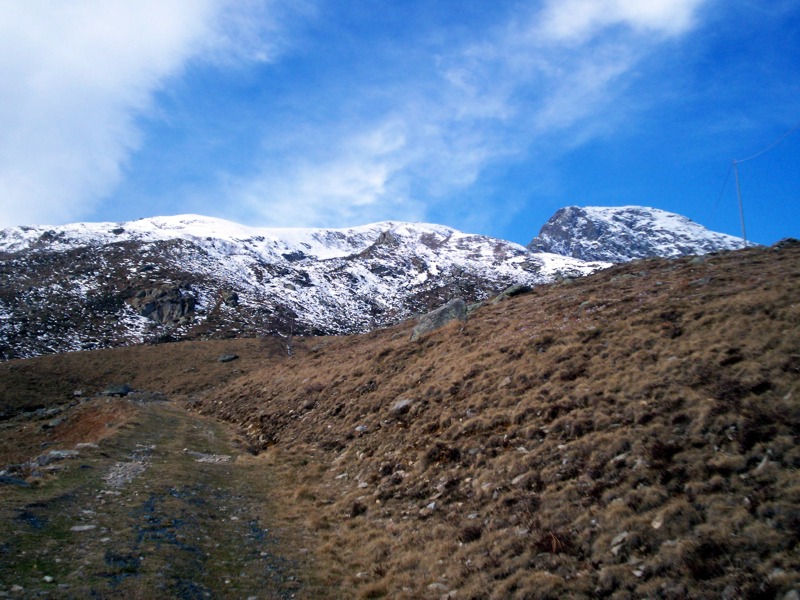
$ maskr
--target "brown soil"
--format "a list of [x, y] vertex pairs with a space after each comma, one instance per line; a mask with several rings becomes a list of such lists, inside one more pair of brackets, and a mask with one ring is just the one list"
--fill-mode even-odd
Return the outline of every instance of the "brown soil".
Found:
[[[314, 535], [317, 569], [335, 596], [370, 598], [560, 598], [564, 597], [663, 598], [774, 598], [800, 588], [800, 484], [796, 473], [800, 462], [800, 246], [789, 244], [704, 257], [633, 262], [583, 279], [537, 288], [532, 293], [479, 309], [465, 324], [454, 324], [410, 343], [410, 323], [360, 336], [293, 341], [292, 357], [279, 339], [168, 344], [0, 363], [0, 400], [17, 411], [69, 401], [72, 390], [82, 386], [93, 393], [114, 381], [188, 398], [199, 411], [236, 424], [278, 481], [270, 498]], [[224, 351], [242, 356], [231, 364], [215, 362]]]

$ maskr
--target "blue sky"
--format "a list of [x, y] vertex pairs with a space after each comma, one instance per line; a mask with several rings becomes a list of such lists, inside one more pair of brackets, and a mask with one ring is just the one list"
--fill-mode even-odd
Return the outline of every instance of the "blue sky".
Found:
[[712, 229], [738, 235], [741, 231], [731, 161], [750, 157], [792, 131], [768, 152], [738, 165], [749, 239], [762, 243], [800, 234], [800, 130], [791, 130], [800, 123], [800, 5], [794, 0], [493, 0], [381, 0], [72, 0], [0, 0], [0, 226], [63, 223], [82, 220], [120, 221], [159, 215], [199, 213], [259, 226], [349, 226], [390, 219], [434, 222], [527, 244], [557, 208], [570, 205], [648, 205], [684, 214]]

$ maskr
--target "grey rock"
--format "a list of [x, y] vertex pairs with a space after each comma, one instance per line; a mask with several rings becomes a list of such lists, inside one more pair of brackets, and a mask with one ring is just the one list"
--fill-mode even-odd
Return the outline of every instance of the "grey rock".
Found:
[[469, 316], [474, 312], [476, 311], [485, 305], [485, 302], [476, 302], [468, 305], [467, 310], [467, 315]]
[[532, 287], [525, 284], [515, 284], [505, 289], [492, 300], [492, 303], [497, 303], [507, 299], [515, 297], [532, 291]]
[[398, 399], [392, 406], [390, 410], [395, 415], [402, 415], [408, 413], [413, 403], [412, 400], [406, 399]]
[[57, 427], [59, 425], [65, 421], [65, 419], [61, 417], [56, 417], [58, 418], [53, 419], [47, 423], [42, 425], [42, 429], [49, 429]]
[[49, 465], [54, 462], [67, 459], [75, 458], [80, 455], [78, 450], [53, 450], [48, 453], [40, 456], [33, 460], [34, 464], [41, 467]]
[[217, 362], [223, 363], [230, 362], [236, 360], [240, 357], [239, 356], [235, 354], [223, 354], [218, 357]]
[[126, 396], [134, 390], [129, 384], [114, 384], [107, 387], [101, 394], [103, 396], [118, 396], [122, 397]]
[[438, 329], [454, 321], [465, 321], [467, 314], [467, 304], [462, 298], [455, 298], [446, 304], [420, 317], [417, 326], [412, 330], [411, 340], [414, 341], [418, 339], [422, 336]]
[[5, 475], [0, 475], [0, 485], [16, 485], [22, 487], [27, 487], [30, 485], [24, 480], [16, 477]]
[[704, 277], [690, 282], [689, 285], [695, 287], [701, 287], [707, 285], [711, 282], [711, 278], [709, 277]]
[[196, 303], [195, 296], [175, 285], [165, 285], [158, 287], [139, 291], [126, 301], [140, 315], [162, 324], [175, 324], [188, 317], [193, 313]]
[[377, 239], [374, 243], [375, 246], [382, 246], [397, 247], [400, 243], [399, 239], [390, 231], [384, 231], [379, 234]]
[[224, 304], [230, 307], [237, 307], [239, 303], [239, 298], [238, 294], [234, 291], [228, 290], [224, 290], [221, 295], [221, 298]]

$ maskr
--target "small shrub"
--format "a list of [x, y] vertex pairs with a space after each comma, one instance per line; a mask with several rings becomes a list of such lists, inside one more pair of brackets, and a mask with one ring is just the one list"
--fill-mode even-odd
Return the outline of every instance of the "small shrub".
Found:
[[351, 507], [350, 513], [350, 517], [353, 518], [366, 514], [367, 510], [366, 505], [356, 500]]

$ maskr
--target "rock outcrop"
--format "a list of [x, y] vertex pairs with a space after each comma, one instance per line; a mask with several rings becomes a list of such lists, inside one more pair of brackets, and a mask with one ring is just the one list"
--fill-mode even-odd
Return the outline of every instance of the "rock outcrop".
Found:
[[127, 301], [137, 313], [158, 323], [166, 325], [178, 323], [189, 319], [195, 308], [196, 300], [191, 293], [177, 286], [166, 285], [151, 289], [141, 290]]
[[461, 298], [455, 298], [446, 304], [420, 317], [418, 324], [412, 331], [411, 340], [416, 340], [422, 336], [442, 327], [456, 320], [465, 321], [467, 314], [467, 303]]

